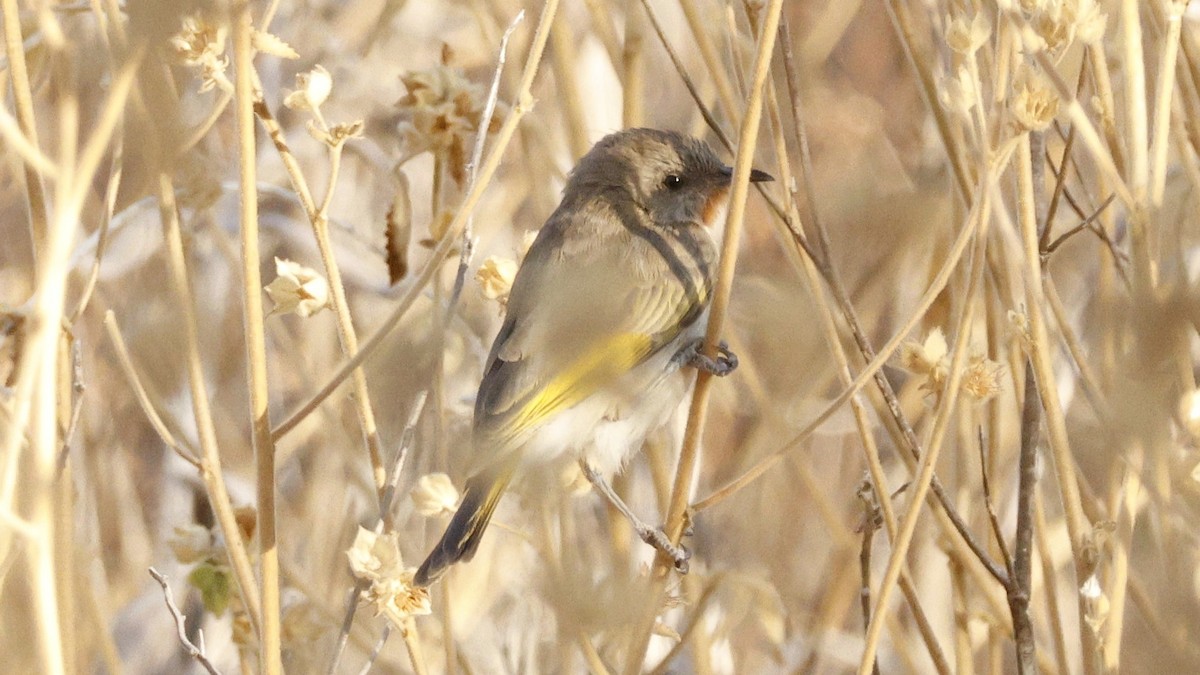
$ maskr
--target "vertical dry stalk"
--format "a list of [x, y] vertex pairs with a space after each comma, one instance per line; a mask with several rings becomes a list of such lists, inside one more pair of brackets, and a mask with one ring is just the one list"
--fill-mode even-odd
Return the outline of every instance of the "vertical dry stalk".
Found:
[[259, 665], [262, 673], [272, 675], [282, 673], [280, 625], [279, 554], [276, 538], [275, 475], [275, 445], [271, 435], [268, 382], [262, 300], [262, 283], [260, 269], [254, 104], [252, 26], [249, 8], [243, 5], [233, 19], [233, 40], [235, 71], [235, 110], [238, 141], [244, 335], [247, 363], [252, 443], [256, 465], [257, 519], [256, 529], [259, 543], [261, 586]]
[[[0, 534], [0, 557], [8, 558], [15, 534], [24, 538], [26, 564], [33, 605], [26, 613], [35, 625], [37, 660], [42, 673], [64, 673], [74, 658], [73, 560], [69, 545], [73, 541], [72, 472], [59, 466], [72, 427], [72, 343], [64, 327], [67, 284], [71, 271], [70, 256], [79, 227], [83, 200], [101, 155], [111, 139], [132, 80], [131, 69], [114, 75], [112, 88], [82, 155], [77, 157], [79, 102], [76, 91], [67, 89], [75, 81], [69, 63], [60, 62], [64, 91], [58, 101], [59, 136], [57, 203], [53, 222], [47, 226], [40, 172], [31, 164], [25, 163], [35, 253], [34, 292], [22, 331], [20, 356], [12, 376], [13, 400], [5, 402], [6, 422], [0, 454], [4, 474], [0, 475], [0, 516], [8, 527]], [[20, 125], [31, 124], [21, 131], [34, 153], [39, 153], [15, 2], [4, 2], [3, 8], [10, 69]], [[24, 515], [15, 511], [18, 503], [27, 511]]]
[[[20, 131], [33, 150], [37, 151], [39, 147], [37, 128], [21, 29], [20, 11], [17, 0], [1, 0], [0, 7], [3, 15], [4, 35], [8, 65], [8, 74], [12, 81], [13, 99]], [[47, 243], [47, 214], [46, 197], [41, 174], [31, 164], [25, 164], [24, 169], [26, 193], [30, 212], [29, 227], [33, 248], [35, 273], [45, 254]]]
[[1168, 144], [1171, 128], [1170, 122], [1173, 96], [1175, 90], [1176, 64], [1180, 46], [1183, 4], [1178, 2], [1165, 2], [1167, 15], [1167, 31], [1162, 47], [1162, 51], [1158, 66], [1158, 76], [1154, 114], [1152, 157], [1150, 187], [1150, 203], [1156, 211], [1162, 208], [1166, 181], [1168, 157]]
[[[986, 260], [987, 231], [990, 220], [990, 190], [981, 195], [980, 224], [976, 237], [969, 276], [970, 282], [955, 333], [955, 346], [930, 440], [924, 449], [916, 477], [907, 492], [910, 503], [894, 539], [891, 555], [877, 594], [876, 609], [872, 617], [858, 671], [859, 675], [866, 675], [871, 671], [880, 640], [884, 619], [890, 615], [887, 604], [899, 578], [927, 494], [934, 477], [934, 471], [956, 404], [970, 342], [970, 334], [974, 313], [977, 308]], [[984, 174], [984, 185], [991, 185], [989, 175]]]
[[[764, 91], [782, 8], [782, 0], [772, 0], [764, 13], [756, 51], [750, 95], [740, 131], [734, 165], [729, 209], [718, 271], [705, 339], [704, 353], [711, 357], [716, 357], [716, 346], [720, 339], [731, 292], [733, 277], [736, 267], [749, 187], [749, 180], [762, 112]], [[708, 400], [712, 379], [709, 373], [700, 371], [697, 376], [666, 520], [666, 534], [677, 545], [682, 535], [692, 481], [699, 458], [699, 443], [707, 413]], [[656, 558], [646, 615], [635, 633], [625, 666], [625, 672], [631, 674], [639, 671], [644, 660], [659, 602], [669, 570], [669, 561], [660, 553]]]
[[1021, 445], [1020, 449], [1017, 524], [1013, 555], [1012, 570], [1008, 590], [1009, 605], [1012, 613], [1018, 670], [1021, 675], [1032, 675], [1037, 672], [1035, 643], [1029, 608], [1032, 592], [1032, 564], [1034, 495], [1036, 490], [1036, 473], [1037, 443], [1040, 433], [1041, 416], [1032, 364], [1027, 361], [1024, 378], [1025, 382], [1021, 426]]
[[[1053, 457], [1057, 480], [1062, 498], [1076, 571], [1076, 590], [1091, 573], [1087, 566], [1084, 538], [1089, 527], [1082, 509], [1078, 481], [1070, 448], [1063, 409], [1058, 394], [1051, 356], [1050, 338], [1042, 311], [1046, 306], [1042, 274], [1042, 263], [1038, 247], [1037, 217], [1034, 208], [1031, 162], [1032, 154], [1028, 136], [1024, 135], [1019, 140], [1016, 164], [1018, 175], [1019, 223], [1024, 245], [1024, 255], [1026, 299], [1031, 337], [1030, 354], [1041, 400], [1045, 411], [1049, 442]], [[1078, 592], [1081, 642], [1084, 647], [1085, 672], [1094, 672], [1097, 645], [1095, 637], [1083, 619], [1084, 613], [1083, 598]]]
[[643, 126], [645, 116], [643, 92], [645, 88], [644, 19], [634, 6], [639, 0], [625, 0], [625, 36], [622, 57], [623, 84], [622, 113], [623, 126], [629, 128]]
[[163, 172], [157, 178], [157, 199], [164, 233], [170, 280], [176, 303], [182, 313], [189, 392], [201, 449], [201, 475], [212, 508], [225, 538], [231, 566], [240, 589], [243, 602], [257, 632], [260, 628], [262, 602], [256, 580], [224, 480], [207, 382], [199, 350], [199, 331], [191, 280], [189, 276], [172, 179]]
[[[741, 113], [736, 101], [728, 74], [717, 52], [716, 48], [696, 5], [695, 0], [679, 0], [690, 31], [699, 50], [711, 78], [716, 87], [719, 99], [724, 109], [726, 119], [736, 122]], [[649, 3], [643, 3], [649, 12]]]

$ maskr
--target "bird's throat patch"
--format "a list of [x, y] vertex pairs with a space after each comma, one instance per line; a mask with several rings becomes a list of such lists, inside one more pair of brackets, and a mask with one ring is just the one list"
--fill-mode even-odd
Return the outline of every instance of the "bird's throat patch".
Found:
[[704, 205], [702, 213], [704, 225], [708, 227], [713, 226], [716, 217], [720, 210], [724, 205], [728, 196], [729, 187], [720, 187], [712, 192], [709, 196]]

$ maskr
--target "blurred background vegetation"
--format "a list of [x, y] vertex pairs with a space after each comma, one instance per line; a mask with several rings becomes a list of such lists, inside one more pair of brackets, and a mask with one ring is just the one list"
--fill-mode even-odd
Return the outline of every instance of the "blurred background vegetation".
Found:
[[[1200, 8], [1175, 0], [877, 0], [842, 2], [738, 0], [370, 0], [222, 3], [187, 0], [4, 1], [0, 192], [0, 647], [6, 672], [196, 673], [149, 567], [166, 575], [191, 639], [220, 672], [274, 670], [259, 648], [277, 634], [287, 672], [566, 672], [827, 673], [880, 672], [1198, 672], [1200, 395], [1196, 394], [1200, 79]], [[754, 164], [780, 179], [750, 197], [725, 334], [742, 367], [714, 385], [692, 495], [691, 573], [655, 584], [652, 552], [574, 476], [548, 477], [511, 493], [474, 562], [456, 567], [427, 599], [403, 584], [445, 525], [468, 466], [473, 395], [523, 246], [552, 211], [573, 162], [606, 133], [637, 125], [679, 130], [707, 139], [730, 164], [753, 90], [755, 56], [772, 48]], [[664, 436], [631, 462], [616, 487], [650, 523], [665, 518], [679, 439]], [[303, 407], [400, 307], [406, 309], [354, 376], [317, 406]], [[257, 474], [254, 447], [270, 447], [251, 411], [268, 403], [275, 467]], [[498, 170], [475, 181], [472, 153], [481, 128]], [[243, 265], [242, 228], [257, 221], [256, 284]], [[493, 117], [486, 106], [506, 29], [512, 26]], [[239, 203], [239, 180], [257, 186], [257, 217]], [[883, 352], [882, 377], [847, 385]], [[937, 497], [915, 456], [935, 458]], [[266, 365], [265, 389], [248, 380], [248, 364]], [[367, 591], [361, 604], [344, 630], [351, 591]], [[267, 306], [244, 320], [248, 290]], [[754, 480], [709, 497], [757, 466]], [[781, 4], [783, 31], [765, 31]]]

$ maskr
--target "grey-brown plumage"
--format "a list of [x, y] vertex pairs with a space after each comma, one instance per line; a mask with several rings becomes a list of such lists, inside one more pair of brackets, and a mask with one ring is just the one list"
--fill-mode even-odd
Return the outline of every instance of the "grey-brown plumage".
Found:
[[509, 298], [506, 318], [492, 345], [476, 400], [474, 417], [475, 473], [468, 481], [463, 500], [441, 540], [418, 571], [414, 582], [422, 587], [437, 579], [451, 563], [471, 559], [498, 501], [514, 472], [524, 463], [547, 462], [573, 452], [601, 473], [614, 472], [652, 429], [662, 425], [691, 385], [676, 356], [696, 341], [702, 329], [699, 320], [709, 303], [717, 253], [707, 229], [727, 193], [731, 173], [704, 142], [668, 131], [633, 129], [609, 135], [596, 144], [581, 160], [568, 179], [560, 205], [540, 231], [515, 278]]

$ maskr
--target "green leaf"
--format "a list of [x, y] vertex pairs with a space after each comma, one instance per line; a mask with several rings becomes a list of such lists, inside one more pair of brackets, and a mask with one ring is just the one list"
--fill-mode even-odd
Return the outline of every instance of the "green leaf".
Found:
[[188, 576], [188, 581], [195, 588], [200, 591], [203, 603], [206, 609], [216, 615], [223, 615], [229, 604], [232, 585], [229, 570], [209, 562], [198, 565]]

